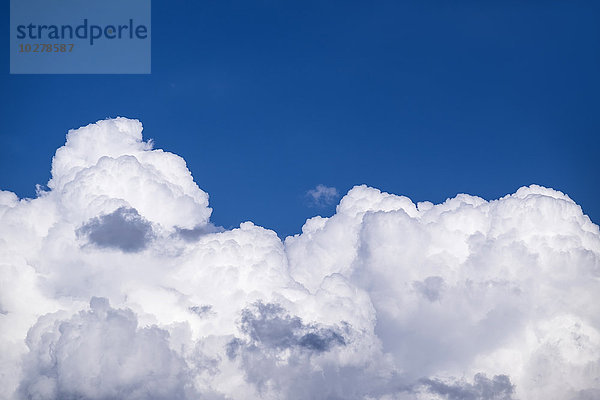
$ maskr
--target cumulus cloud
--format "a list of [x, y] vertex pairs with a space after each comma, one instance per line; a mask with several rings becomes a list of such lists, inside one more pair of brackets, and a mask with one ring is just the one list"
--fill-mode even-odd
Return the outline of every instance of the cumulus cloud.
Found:
[[[413, 201], [366, 186], [355, 186], [341, 199], [333, 216], [307, 219], [300, 234], [280, 240], [276, 233], [247, 222], [229, 231], [212, 225], [207, 194], [196, 185], [183, 159], [143, 140], [140, 122], [118, 117], [71, 131], [52, 161], [52, 178], [35, 199], [20, 199], [12, 192], [0, 191], [0, 386], [2, 399], [193, 399], [464, 399], [593, 399], [600, 393], [600, 231], [566, 193], [533, 185], [492, 201], [462, 193], [440, 204]], [[337, 190], [319, 185], [310, 196], [316, 201], [337, 200]]]
[[319, 183], [316, 187], [307, 191], [306, 196], [308, 197], [310, 205], [318, 207], [322, 207], [330, 205], [334, 203], [339, 197], [338, 190], [334, 187], [329, 187]]
[[181, 399], [189, 397], [191, 388], [190, 375], [185, 361], [169, 347], [169, 333], [155, 326], [138, 328], [136, 315], [129, 310], [115, 310], [110, 307], [107, 299], [93, 297], [90, 303], [90, 310], [81, 312], [65, 320], [53, 314], [45, 315], [30, 329], [26, 340], [29, 351], [24, 360], [25, 377], [21, 383], [20, 391], [24, 398], [47, 399], [65, 399], [74, 398], [97, 399], [113, 398], [126, 399]]

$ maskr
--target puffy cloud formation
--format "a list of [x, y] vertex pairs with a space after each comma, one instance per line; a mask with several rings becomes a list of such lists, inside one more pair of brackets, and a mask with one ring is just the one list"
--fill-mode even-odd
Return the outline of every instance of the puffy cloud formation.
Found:
[[30, 351], [24, 359], [24, 378], [20, 387], [23, 398], [52, 399], [84, 398], [95, 399], [117, 398], [140, 399], [184, 399], [191, 385], [189, 372], [184, 360], [168, 346], [169, 333], [155, 326], [138, 329], [135, 314], [129, 310], [117, 310], [110, 308], [107, 299], [93, 297], [90, 303], [90, 311], [83, 311], [70, 318], [62, 320], [54, 314], [45, 315], [30, 329], [26, 340]]
[[118, 117], [68, 132], [66, 144], [56, 151], [47, 191], [40, 190], [36, 199], [20, 199], [11, 192], [0, 191], [0, 397], [4, 399], [346, 399], [417, 400], [595, 399], [600, 397], [600, 232], [575, 202], [561, 192], [533, 185], [494, 201], [462, 194], [436, 205], [382, 192], [366, 186], [357, 186], [344, 195], [331, 218], [315, 217], [307, 220], [300, 234], [281, 241], [274, 232], [247, 222], [230, 231], [211, 225], [207, 194], [196, 185], [183, 159], [143, 141], [140, 122]]

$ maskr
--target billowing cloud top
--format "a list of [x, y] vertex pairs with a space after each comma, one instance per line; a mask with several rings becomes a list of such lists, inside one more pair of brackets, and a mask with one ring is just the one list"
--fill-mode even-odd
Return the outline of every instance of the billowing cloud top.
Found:
[[116, 208], [125, 206], [134, 208], [149, 221], [158, 223], [167, 228], [175, 227], [192, 228], [207, 223], [211, 210], [208, 206], [208, 195], [197, 187], [182, 157], [160, 150], [152, 150], [152, 142], [143, 142], [142, 137], [142, 126], [139, 121], [122, 118], [98, 122], [68, 133], [66, 145], [57, 150], [52, 163], [52, 177], [48, 184], [53, 193], [60, 192], [61, 205], [69, 211], [72, 219], [88, 218], [113, 211]]
[[247, 222], [230, 231], [215, 228], [209, 221], [208, 195], [197, 187], [183, 159], [143, 141], [141, 122], [118, 117], [71, 131], [52, 161], [52, 178], [35, 199], [20, 199], [11, 192], [0, 192], [0, 398], [9, 399], [451, 399], [600, 399], [600, 232], [575, 202], [561, 192], [533, 185], [494, 201], [462, 194], [436, 205], [382, 192], [366, 186], [356, 186], [342, 198], [333, 217], [307, 219], [301, 233], [282, 242], [274, 232]]

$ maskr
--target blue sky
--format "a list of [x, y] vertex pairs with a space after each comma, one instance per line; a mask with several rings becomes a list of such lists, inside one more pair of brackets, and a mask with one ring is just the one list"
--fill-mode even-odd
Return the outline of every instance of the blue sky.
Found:
[[[66, 131], [107, 117], [124, 116], [142, 120], [145, 138], [153, 138], [157, 147], [184, 156], [199, 186], [210, 194], [214, 222], [229, 228], [246, 220], [273, 229], [283, 236], [299, 232], [304, 219], [316, 214], [331, 214], [334, 206], [313, 208], [305, 193], [319, 184], [336, 187], [342, 195], [355, 184], [366, 184], [414, 199], [438, 202], [463, 191], [490, 199], [514, 192], [520, 186], [535, 183], [567, 192], [597, 224], [600, 220], [598, 161], [600, 114], [600, 4], [593, 2], [524, 1], [460, 2], [355, 2], [195, 1], [154, 1], [152, 7], [152, 75], [9, 75], [8, 39], [2, 42], [0, 84], [0, 188], [33, 197], [36, 185], [48, 182], [52, 153], [63, 144]], [[6, 1], [0, 29], [8, 33], [8, 5]]]

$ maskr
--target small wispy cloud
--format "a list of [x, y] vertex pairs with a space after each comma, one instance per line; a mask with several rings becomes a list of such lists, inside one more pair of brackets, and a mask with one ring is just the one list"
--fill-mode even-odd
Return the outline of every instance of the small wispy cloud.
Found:
[[339, 194], [338, 190], [334, 187], [329, 187], [322, 184], [318, 184], [315, 188], [307, 191], [306, 195], [309, 199], [311, 206], [322, 207], [327, 206], [332, 204], [339, 198]]

